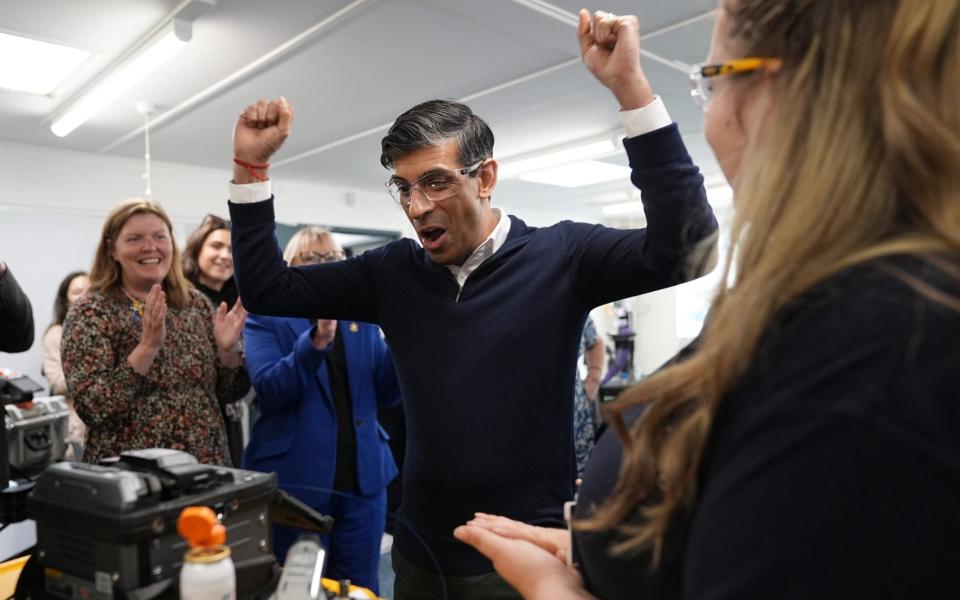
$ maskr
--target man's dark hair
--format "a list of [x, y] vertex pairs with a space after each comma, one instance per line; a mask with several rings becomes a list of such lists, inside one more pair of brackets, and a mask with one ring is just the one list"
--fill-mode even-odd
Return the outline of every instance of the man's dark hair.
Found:
[[469, 166], [492, 156], [494, 141], [494, 135], [486, 122], [472, 112], [469, 107], [459, 102], [447, 100], [431, 100], [414, 106], [399, 116], [381, 142], [382, 151], [380, 162], [386, 168], [392, 168], [396, 159], [403, 155], [425, 147], [436, 145], [449, 138], [456, 137], [458, 146], [458, 157], [463, 166]]

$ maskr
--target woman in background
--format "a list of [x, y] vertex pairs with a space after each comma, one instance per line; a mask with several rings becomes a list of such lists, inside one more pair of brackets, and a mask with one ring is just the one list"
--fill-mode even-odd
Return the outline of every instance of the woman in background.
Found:
[[59, 286], [55, 297], [53, 321], [44, 334], [42, 342], [42, 357], [43, 361], [42, 372], [50, 384], [50, 395], [65, 395], [69, 409], [67, 441], [68, 446], [66, 459], [81, 460], [86, 433], [85, 425], [76, 413], [73, 401], [68, 392], [61, 359], [61, 342], [63, 331], [63, 324], [69, 307], [85, 293], [89, 287], [89, 277], [85, 271], [77, 271], [69, 274], [64, 278]]
[[[238, 302], [238, 292], [233, 276], [233, 266], [230, 225], [228, 221], [209, 213], [188, 239], [183, 254], [183, 273], [193, 286], [209, 298], [215, 310], [223, 303], [230, 309]], [[242, 405], [238, 402], [222, 405], [222, 415], [225, 425], [231, 462], [240, 465], [243, 447]]]
[[[245, 328], [246, 362], [262, 408], [244, 455], [244, 467], [278, 474], [280, 487], [319, 511], [334, 517], [337, 525], [322, 540], [329, 558], [325, 577], [348, 580], [377, 592], [380, 543], [385, 524], [386, 488], [398, 471], [388, 444], [388, 436], [377, 420], [377, 406], [399, 403], [400, 393], [392, 359], [377, 327], [366, 323], [250, 315]], [[331, 233], [313, 226], [296, 232], [287, 245], [283, 258], [292, 266], [306, 269], [345, 258]], [[281, 562], [299, 533], [287, 527], [274, 527], [274, 549]]]
[[226, 302], [228, 307], [232, 309], [238, 298], [238, 293], [233, 277], [233, 267], [230, 226], [229, 222], [215, 215], [207, 215], [188, 239], [183, 252], [183, 273], [192, 284], [209, 298], [215, 308], [222, 302]]
[[171, 222], [159, 204], [144, 200], [129, 200], [116, 207], [107, 218], [90, 273], [91, 288], [70, 310], [64, 325], [62, 357], [67, 383], [78, 413], [89, 428], [84, 459], [91, 463], [127, 450], [155, 447], [173, 448], [189, 452], [203, 463], [230, 465], [219, 404], [236, 400], [249, 388], [238, 343], [246, 314], [239, 305], [228, 311], [223, 303], [215, 312], [207, 298], [193, 288], [182, 274], [178, 249], [173, 241]]
[[[723, 0], [719, 6], [708, 64], [693, 67], [694, 96], [706, 108], [704, 131], [735, 194], [736, 210], [724, 276], [699, 339], [677, 360], [622, 394], [621, 412], [592, 454], [576, 506], [573, 554], [579, 573], [557, 559], [572, 552], [567, 534], [482, 515], [455, 534], [491, 558], [499, 572], [528, 598], [683, 598], [713, 600], [743, 598], [960, 598], [960, 395], [956, 389], [960, 363], [960, 1], [945, 0]], [[625, 82], [637, 79], [637, 19], [582, 11], [579, 30], [584, 59], [595, 73], [616, 70]]]

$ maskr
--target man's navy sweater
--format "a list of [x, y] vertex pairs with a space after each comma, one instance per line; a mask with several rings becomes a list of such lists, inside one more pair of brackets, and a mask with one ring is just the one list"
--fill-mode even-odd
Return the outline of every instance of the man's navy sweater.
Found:
[[405, 238], [343, 262], [289, 269], [283, 263], [274, 234], [273, 201], [231, 205], [235, 271], [244, 305], [256, 314], [357, 320], [380, 324], [390, 345], [403, 392], [408, 434], [401, 513], [418, 535], [398, 527], [395, 543], [405, 558], [434, 571], [434, 558], [445, 575], [460, 576], [491, 572], [492, 566], [483, 556], [452, 538], [452, 530], [480, 511], [540, 524], [560, 522], [562, 503], [571, 498], [575, 469], [572, 436], [572, 395], [579, 340], [588, 310], [608, 302], [664, 288], [688, 280], [691, 250], [716, 230], [716, 222], [706, 199], [701, 176], [687, 154], [675, 124], [625, 141], [634, 183], [642, 192], [648, 229], [624, 230], [571, 222], [535, 229], [513, 216], [505, 244], [471, 274], [461, 290], [449, 270], [432, 262], [418, 243]]

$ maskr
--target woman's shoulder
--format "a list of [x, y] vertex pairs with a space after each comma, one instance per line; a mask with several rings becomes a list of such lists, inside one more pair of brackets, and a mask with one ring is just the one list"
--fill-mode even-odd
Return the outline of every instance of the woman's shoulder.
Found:
[[129, 300], [125, 303], [110, 292], [90, 290], [72, 304], [66, 316], [63, 326], [61, 342], [61, 349], [71, 348], [76, 352], [93, 337], [105, 336], [112, 339], [120, 332], [128, 328], [132, 314]]
[[867, 338], [913, 337], [919, 332], [932, 335], [952, 332], [960, 337], [960, 261], [955, 257], [892, 256], [878, 259], [848, 268], [826, 279], [788, 305], [773, 328], [799, 336], [821, 334], [828, 338], [840, 335]]
[[44, 333], [43, 340], [44, 345], [50, 345], [57, 344], [62, 336], [63, 328], [63, 324], [51, 324]]
[[852, 267], [839, 273], [825, 282], [821, 289], [829, 294], [838, 293], [861, 300], [871, 300], [885, 309], [902, 307], [905, 301], [911, 304], [918, 302], [947, 306], [952, 303], [960, 307], [960, 257], [942, 254], [934, 256], [899, 255], [880, 258]]
[[781, 409], [808, 413], [877, 416], [886, 412], [902, 420], [902, 408], [921, 406], [944, 408], [943, 399], [952, 398], [955, 374], [960, 371], [960, 271], [955, 261], [920, 257], [898, 256], [879, 259], [836, 273], [792, 304], [769, 328], [755, 356], [734, 392], [743, 402], [763, 411]]
[[72, 304], [65, 320], [65, 325], [79, 317], [87, 318], [116, 313], [122, 305], [119, 299], [112, 293], [106, 290], [90, 290]]

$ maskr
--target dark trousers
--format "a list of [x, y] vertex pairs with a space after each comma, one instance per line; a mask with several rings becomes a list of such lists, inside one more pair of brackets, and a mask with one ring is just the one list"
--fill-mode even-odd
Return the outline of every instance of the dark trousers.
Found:
[[432, 571], [424, 569], [404, 559], [394, 545], [391, 556], [395, 573], [394, 600], [521, 600], [521, 596], [495, 572], [471, 576], [458, 577], [442, 576]]

